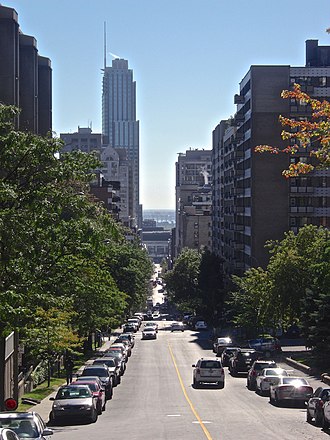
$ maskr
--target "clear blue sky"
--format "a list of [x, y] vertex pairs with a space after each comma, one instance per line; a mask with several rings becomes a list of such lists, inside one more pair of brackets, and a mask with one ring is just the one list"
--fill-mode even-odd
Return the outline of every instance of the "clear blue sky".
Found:
[[[278, 64], [305, 65], [305, 39], [318, 39], [320, 45], [330, 45], [330, 36], [324, 32], [330, 25], [330, 0], [322, 0], [195, 0], [1, 0], [2, 5], [16, 8], [22, 32], [35, 36], [40, 54], [51, 58], [53, 71], [53, 128], [56, 133], [76, 131], [78, 126], [85, 127], [92, 121], [93, 132], [101, 132], [101, 87], [103, 60], [103, 22], [107, 22], [108, 51], [128, 60], [137, 84], [137, 116], [140, 121], [141, 199], [145, 208], [175, 208], [175, 163], [178, 153], [191, 148], [211, 148], [212, 131], [220, 120], [234, 114], [233, 95], [239, 91], [239, 83], [252, 64]], [[108, 66], [112, 59], [109, 53]]]

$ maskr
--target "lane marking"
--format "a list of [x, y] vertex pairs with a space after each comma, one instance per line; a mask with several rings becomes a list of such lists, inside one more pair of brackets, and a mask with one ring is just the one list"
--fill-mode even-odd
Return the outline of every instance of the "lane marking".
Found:
[[186, 400], [188, 403], [193, 413], [197, 420], [195, 423], [199, 423], [205, 435], [208, 440], [212, 440], [212, 438], [209, 432], [205, 426], [203, 421], [201, 419], [193, 405], [193, 404], [188, 396], [179, 371], [170, 343], [168, 346], [173, 363], [180, 383], [181, 387], [182, 390]]
[[181, 414], [168, 414], [167, 417], [181, 417]]

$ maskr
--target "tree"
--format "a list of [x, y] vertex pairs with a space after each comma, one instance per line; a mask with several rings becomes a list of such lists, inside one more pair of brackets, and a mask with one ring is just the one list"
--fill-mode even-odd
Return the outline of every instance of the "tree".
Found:
[[224, 287], [224, 281], [223, 260], [219, 257], [207, 250], [202, 253], [202, 257], [200, 263], [198, 284], [200, 293], [201, 305], [200, 314], [207, 317], [210, 325], [214, 325], [219, 324], [223, 314], [223, 308], [225, 299], [226, 291]]
[[293, 90], [284, 90], [281, 95], [282, 98], [295, 100], [301, 104], [306, 105], [308, 110], [310, 110], [310, 115], [309, 119], [297, 120], [293, 118], [279, 117], [282, 126], [287, 127], [292, 131], [283, 130], [281, 134], [283, 140], [287, 140], [291, 143], [284, 149], [267, 145], [260, 145], [255, 147], [255, 151], [259, 153], [268, 152], [272, 154], [284, 153], [294, 155], [302, 148], [308, 150], [313, 163], [306, 163], [297, 157], [296, 163], [291, 163], [288, 169], [281, 173], [287, 178], [297, 176], [308, 173], [315, 169], [327, 169], [330, 165], [330, 104], [327, 100], [320, 101], [311, 97], [306, 93], [302, 92], [300, 84], [294, 84]]
[[184, 248], [175, 262], [173, 269], [165, 274], [166, 288], [171, 298], [181, 309], [186, 308], [184, 309], [195, 310], [201, 304], [198, 280], [200, 271], [201, 255], [196, 250]]

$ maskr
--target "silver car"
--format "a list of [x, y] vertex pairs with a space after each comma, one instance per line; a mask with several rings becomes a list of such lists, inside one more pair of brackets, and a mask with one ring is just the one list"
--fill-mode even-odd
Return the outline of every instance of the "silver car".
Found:
[[219, 359], [209, 358], [202, 358], [197, 361], [197, 363], [191, 366], [194, 367], [193, 374], [193, 385], [195, 389], [204, 383], [210, 384], [211, 383], [216, 383], [219, 388], [224, 388], [225, 380], [224, 370], [221, 363]]
[[145, 327], [142, 332], [142, 339], [157, 339], [157, 333], [154, 327]]
[[313, 388], [309, 384], [305, 378], [299, 377], [287, 377], [279, 376], [281, 377], [275, 378], [273, 382], [270, 387], [270, 402], [275, 403], [278, 407], [285, 402], [297, 402], [304, 403], [309, 400], [309, 399], [313, 393]]
[[0, 423], [3, 428], [9, 428], [16, 433], [20, 440], [21, 439], [48, 440], [53, 433], [53, 431], [47, 427], [39, 414], [35, 412], [0, 412]]
[[53, 422], [56, 422], [64, 419], [77, 417], [78, 418], [87, 419], [92, 423], [96, 422], [98, 415], [97, 403], [98, 399], [87, 385], [78, 385], [72, 384], [70, 385], [60, 387], [55, 397], [51, 397], [50, 400], [53, 400], [53, 403], [50, 417]]

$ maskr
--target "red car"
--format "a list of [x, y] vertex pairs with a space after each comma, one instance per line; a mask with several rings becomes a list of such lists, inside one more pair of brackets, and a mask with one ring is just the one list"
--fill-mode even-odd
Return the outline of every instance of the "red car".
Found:
[[84, 385], [88, 385], [93, 394], [93, 396], [95, 396], [98, 398], [97, 403], [97, 408], [98, 414], [100, 414], [105, 410], [106, 402], [105, 390], [100, 385], [99, 381], [88, 379], [90, 380], [82, 380], [82, 377], [77, 383]]

